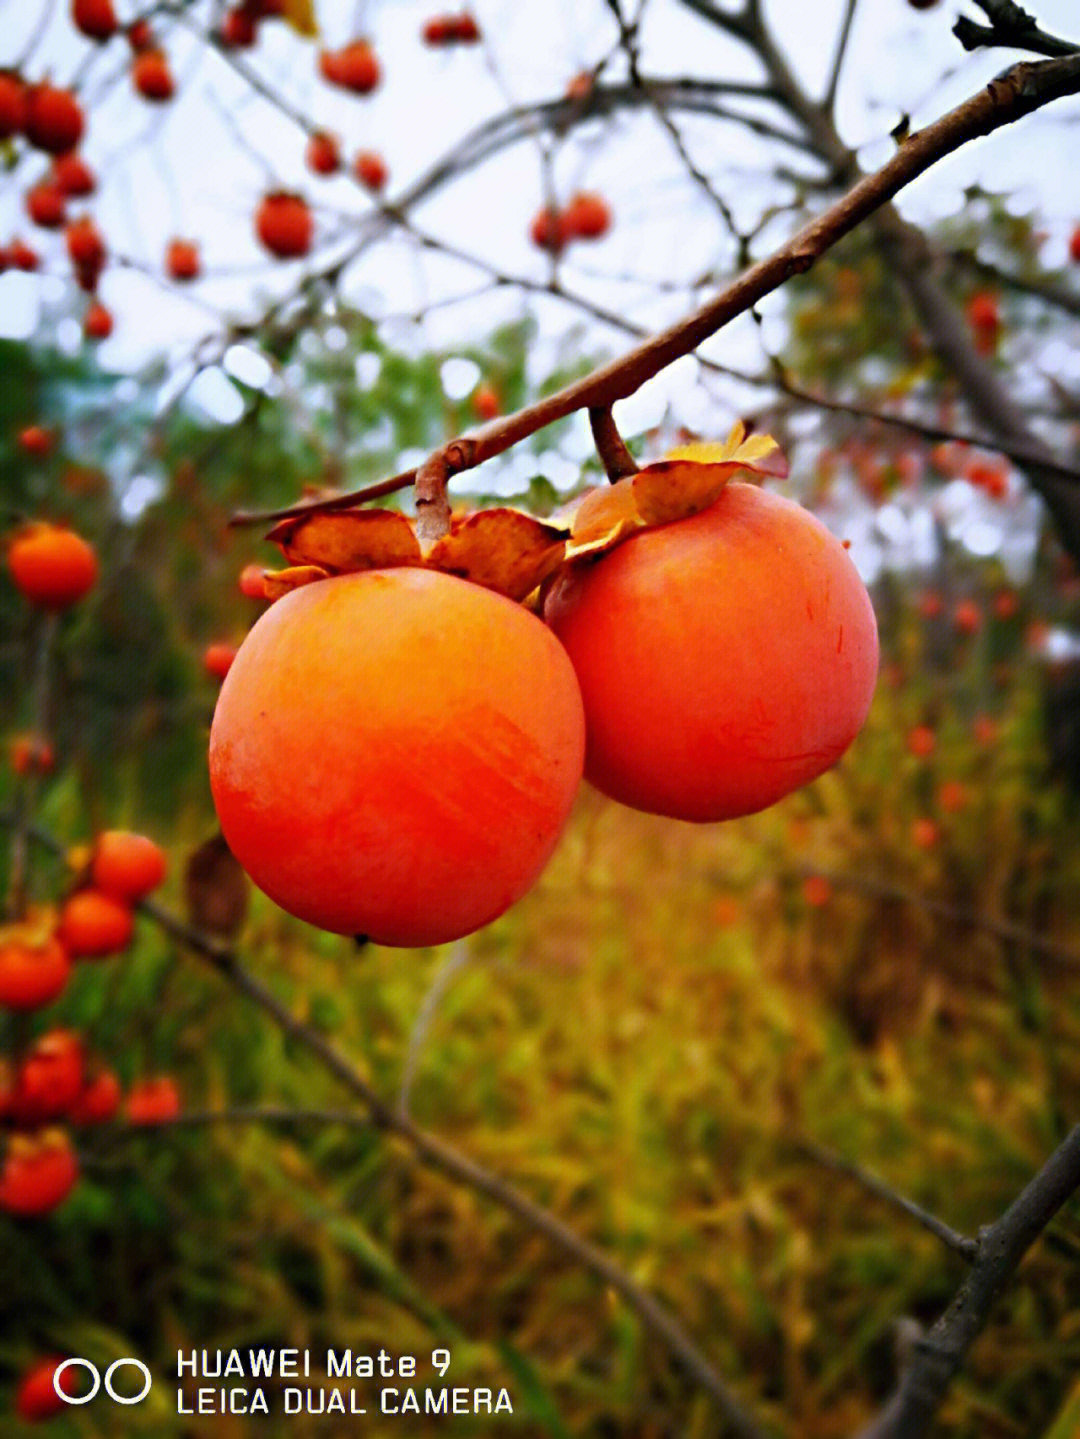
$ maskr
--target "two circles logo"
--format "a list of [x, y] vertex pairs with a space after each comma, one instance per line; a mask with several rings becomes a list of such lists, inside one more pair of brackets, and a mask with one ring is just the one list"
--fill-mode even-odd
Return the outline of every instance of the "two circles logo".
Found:
[[[152, 1386], [152, 1378], [149, 1368], [140, 1360], [130, 1356], [116, 1359], [108, 1366], [103, 1377], [97, 1366], [87, 1359], [79, 1357], [68, 1358], [58, 1365], [53, 1376], [53, 1386], [58, 1397], [65, 1403], [71, 1405], [83, 1405], [94, 1399], [104, 1384], [105, 1392], [113, 1402], [123, 1405], [133, 1405], [144, 1401]], [[114, 1386], [113, 1377], [118, 1370], [127, 1366], [135, 1368], [142, 1376], [143, 1386], [139, 1392], [133, 1395], [120, 1394]], [[79, 1395], [73, 1395], [65, 1391], [62, 1382], [65, 1375], [71, 1368], [83, 1368], [91, 1378], [89, 1392]]]

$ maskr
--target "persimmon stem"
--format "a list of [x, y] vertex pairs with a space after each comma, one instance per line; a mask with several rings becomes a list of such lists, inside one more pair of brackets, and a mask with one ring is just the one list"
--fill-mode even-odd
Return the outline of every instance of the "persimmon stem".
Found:
[[417, 469], [415, 482], [416, 528], [417, 538], [424, 549], [446, 534], [450, 527], [450, 507], [447, 495], [447, 486], [450, 475], [450, 467], [444, 453], [436, 452]]
[[614, 483], [638, 471], [638, 466], [625, 444], [618, 430], [610, 406], [596, 406], [589, 409], [589, 421], [597, 451], [609, 481]]

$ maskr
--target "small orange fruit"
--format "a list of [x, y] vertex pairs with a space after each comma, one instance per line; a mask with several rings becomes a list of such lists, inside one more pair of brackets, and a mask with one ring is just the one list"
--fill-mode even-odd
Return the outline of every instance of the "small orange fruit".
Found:
[[31, 524], [15, 537], [9, 548], [8, 563], [12, 581], [25, 598], [47, 609], [62, 610], [77, 602], [92, 588], [98, 576], [98, 563], [94, 548], [72, 530], [40, 520]]
[[91, 865], [91, 879], [98, 889], [114, 898], [130, 904], [144, 898], [163, 882], [167, 867], [166, 855], [156, 843], [144, 835], [126, 831], [104, 831], [96, 838]]
[[71, 895], [61, 909], [59, 936], [72, 958], [100, 958], [120, 952], [128, 946], [134, 934], [134, 918], [128, 905], [94, 888], [84, 888]]

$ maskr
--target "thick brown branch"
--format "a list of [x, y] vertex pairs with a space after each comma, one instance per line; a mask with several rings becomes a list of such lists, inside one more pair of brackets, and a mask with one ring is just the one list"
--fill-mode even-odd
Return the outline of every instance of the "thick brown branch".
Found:
[[[908, 137], [895, 154], [881, 169], [858, 180], [843, 198], [796, 233], [784, 246], [754, 265], [701, 309], [568, 386], [449, 445], [445, 452], [454, 473], [471, 468], [502, 453], [539, 430], [579, 410], [606, 407], [630, 395], [678, 358], [690, 353], [721, 328], [798, 273], [806, 272], [822, 254], [895, 196], [906, 185], [968, 141], [991, 133], [1050, 101], [1080, 92], [1080, 55], [1059, 60], [1020, 63], [940, 119]], [[1025, 433], [1022, 443], [1034, 443]]]

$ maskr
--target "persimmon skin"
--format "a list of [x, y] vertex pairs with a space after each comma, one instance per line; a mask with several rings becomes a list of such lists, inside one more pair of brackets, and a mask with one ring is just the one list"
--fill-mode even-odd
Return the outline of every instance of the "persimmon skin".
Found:
[[731, 483], [713, 506], [695, 516], [638, 533], [598, 560], [560, 575], [546, 599], [545, 617], [569, 652], [582, 689], [589, 730], [585, 775], [601, 792], [634, 808], [699, 823], [727, 819], [762, 810], [832, 767], [857, 734], [869, 709], [879, 661], [876, 625], [870, 599], [844, 547], [806, 509], [747, 483]]
[[147, 896], [163, 882], [168, 867], [164, 851], [148, 836], [126, 831], [104, 831], [97, 837], [91, 868], [91, 875], [94, 886], [106, 894], [126, 904], [131, 904]]
[[74, 531], [44, 521], [32, 523], [12, 541], [8, 555], [8, 564], [13, 583], [26, 599], [47, 609], [62, 610], [77, 602], [93, 587], [98, 575], [98, 564], [95, 550]]
[[63, 991], [69, 978], [71, 966], [67, 951], [55, 937], [51, 937], [38, 946], [12, 939], [0, 945], [0, 1007], [21, 1011], [30, 1011], [49, 1003]]
[[93, 887], [78, 890], [70, 896], [61, 909], [59, 936], [73, 959], [98, 959], [123, 951], [130, 943], [134, 933], [134, 919], [129, 906], [122, 901]]
[[584, 719], [578, 686], [564, 650], [535, 616], [501, 596], [441, 572], [404, 567], [340, 576], [307, 586], [278, 600], [250, 630], [221, 689], [211, 732], [209, 778], [227, 843], [256, 884], [283, 908], [320, 928], [399, 946], [435, 945], [463, 936], [494, 920], [529, 889], [555, 848], [580, 782], [584, 751]]

